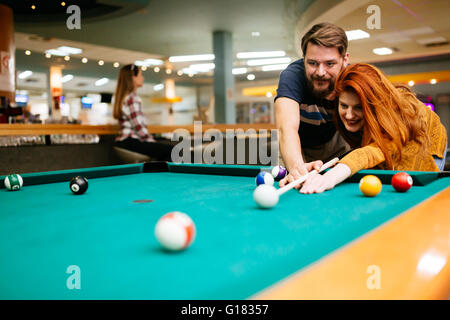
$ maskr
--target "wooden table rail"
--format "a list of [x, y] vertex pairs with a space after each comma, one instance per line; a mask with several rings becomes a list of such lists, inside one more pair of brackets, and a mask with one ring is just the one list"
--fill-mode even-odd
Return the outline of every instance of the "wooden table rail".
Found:
[[[119, 133], [119, 125], [92, 125], [70, 124], [0, 124], [0, 136], [14, 136], [37, 135], [66, 134], [87, 134], [110, 135], [115, 135]], [[275, 124], [205, 124], [201, 125], [202, 133], [210, 129], [216, 129], [224, 132], [228, 129], [234, 130], [241, 129], [245, 131], [249, 129], [262, 130], [267, 130], [276, 129]], [[194, 124], [190, 125], [151, 125], [147, 126], [149, 133], [157, 134], [160, 133], [169, 133], [179, 129], [184, 129], [192, 133], [194, 132]], [[200, 125], [195, 125], [199, 128], [200, 128]]]

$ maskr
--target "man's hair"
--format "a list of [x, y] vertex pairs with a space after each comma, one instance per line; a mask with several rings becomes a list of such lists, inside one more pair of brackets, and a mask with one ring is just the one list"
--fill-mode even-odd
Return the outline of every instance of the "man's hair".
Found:
[[348, 40], [344, 30], [336, 25], [329, 23], [320, 23], [313, 26], [303, 37], [301, 43], [302, 52], [305, 58], [308, 43], [312, 43], [316, 45], [327, 47], [336, 47], [338, 50], [341, 56], [344, 56], [347, 51], [348, 44]]

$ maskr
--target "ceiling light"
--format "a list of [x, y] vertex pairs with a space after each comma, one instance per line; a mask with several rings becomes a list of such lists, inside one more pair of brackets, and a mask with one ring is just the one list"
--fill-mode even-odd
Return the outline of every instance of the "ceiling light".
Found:
[[61, 2], [61, 6], [63, 6], [63, 7], [67, 4], [65, 2]]
[[27, 55], [31, 55], [31, 51], [30, 50], [26, 50], [25, 53]]
[[159, 91], [163, 89], [164, 88], [164, 84], [158, 84], [154, 86], [153, 89], [155, 91]]
[[255, 79], [255, 75], [253, 74], [248, 74], [247, 77], [248, 81], [249, 79], [250, 81]]
[[100, 79], [95, 82], [95, 86], [101, 86], [109, 82], [109, 79], [107, 78], [102, 78]]
[[180, 70], [176, 73], [180, 76], [184, 75], [183, 74], [183, 71], [181, 70]]
[[183, 68], [182, 71], [184, 74], [196, 74], [199, 72], [189, 69], [191, 68]]
[[232, 70], [232, 74], [235, 75], [243, 74], [247, 73], [247, 68], [233, 68]]
[[33, 73], [32, 71], [28, 70], [26, 71], [25, 71], [21, 73], [18, 75], [19, 79], [25, 79], [32, 75]]
[[121, 65], [117, 62], [114, 62], [113, 65], [116, 69], [117, 68]]
[[156, 73], [160, 71], [160, 68], [159, 67], [155, 67], [154, 69], [154, 73], [155, 71]]
[[388, 55], [393, 53], [393, 52], [390, 48], [384, 47], [380, 48], [377, 48], [373, 49], [373, 53], [377, 54], [378, 55]]
[[190, 74], [187, 76], [192, 77], [195, 75], [193, 73], [188, 73]]
[[146, 66], [155, 65], [159, 65], [163, 64], [163, 61], [158, 59], [145, 59], [144, 62], [148, 65]]
[[65, 46], [60, 46], [62, 47], [58, 47], [56, 50], [63, 52], [66, 52], [66, 54], [80, 54], [82, 53], [82, 49], [73, 47]]
[[432, 84], [436, 84], [437, 82], [437, 80], [435, 79], [431, 79], [430, 82]]
[[291, 62], [291, 58], [287, 57], [283, 58], [279, 58], [263, 59], [252, 60], [248, 60], [247, 63], [250, 66], [256, 66], [263, 65], [280, 64], [287, 63]]
[[172, 62], [178, 62], [197, 61], [205, 61], [214, 60], [215, 56], [214, 54], [202, 54], [200, 55], [193, 55], [179, 56], [175, 56], [169, 57], [169, 61]]
[[47, 58], [51, 58], [52, 55], [50, 53], [46, 53], [45, 56]]
[[68, 53], [55, 49], [48, 49], [50, 50], [46, 50], [45, 52], [52, 55], [59, 56], [66, 56], [67, 54]]
[[249, 59], [258, 58], [277, 57], [283, 57], [286, 55], [285, 51], [263, 51], [259, 52], [241, 52], [236, 55], [238, 59]]
[[101, 67], [102, 66], [104, 65], [104, 61], [103, 60], [99, 60], [98, 63]]
[[87, 58], [83, 58], [81, 61], [83, 62], [81, 63], [87, 63], [88, 61], [88, 59]]
[[172, 73], [172, 69], [166, 69], [166, 74], [171, 74]]
[[371, 37], [370, 36], [370, 34], [362, 30], [358, 29], [354, 30], [347, 31], [345, 32], [349, 41], [362, 39]]
[[163, 64], [163, 61], [158, 59], [148, 59], [144, 60], [138, 60], [133, 63], [137, 66], [144, 66], [148, 67], [152, 65], [159, 65]]
[[70, 60], [70, 56], [65, 56], [64, 59], [65, 61], [69, 61]]
[[35, 10], [36, 6], [34, 5], [32, 5], [31, 8], [33, 10]]
[[262, 66], [262, 71], [270, 71], [283, 70], [289, 65], [287, 64], [279, 64], [275, 65], [270, 65]]
[[68, 75], [63, 76], [61, 80], [62, 80], [62, 83], [65, 83], [71, 81], [74, 77], [74, 76], [70, 74], [66, 74]]
[[142, 66], [141, 69], [142, 71], [146, 71], [147, 70], [147, 66]]
[[273, 96], [272, 92], [268, 91], [266, 94], [266, 97], [271, 98]]
[[412, 80], [411, 79], [408, 83], [408, 85], [412, 87], [413, 85], [414, 87], [415, 82]]
[[260, 36], [260, 32], [254, 31], [256, 32], [252, 32], [251, 35], [254, 37], [259, 37]]
[[187, 68], [193, 72], [208, 72], [216, 67], [214, 63], [206, 63], [204, 64], [192, 64]]

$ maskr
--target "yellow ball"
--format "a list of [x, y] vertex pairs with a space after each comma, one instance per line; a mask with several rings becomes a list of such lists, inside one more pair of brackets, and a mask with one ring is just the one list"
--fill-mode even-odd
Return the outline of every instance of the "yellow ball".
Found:
[[378, 177], [377, 177], [373, 175], [365, 175], [360, 181], [359, 186], [360, 190], [365, 196], [369, 197], [373, 197], [380, 193], [380, 192], [382, 188], [382, 184]]

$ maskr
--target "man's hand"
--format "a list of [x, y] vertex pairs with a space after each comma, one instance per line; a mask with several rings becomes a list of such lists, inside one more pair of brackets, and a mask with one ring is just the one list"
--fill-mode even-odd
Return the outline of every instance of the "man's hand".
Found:
[[[294, 181], [298, 179], [302, 176], [305, 175], [312, 170], [316, 170], [319, 171], [321, 166], [324, 164], [321, 160], [317, 160], [315, 161], [302, 164], [304, 165], [299, 165], [293, 169], [289, 170], [289, 174], [279, 182], [279, 187], [283, 187], [289, 183]], [[301, 185], [299, 185], [294, 188], [299, 190], [300, 186]], [[306, 183], [310, 178], [309, 178], [304, 182]]]

